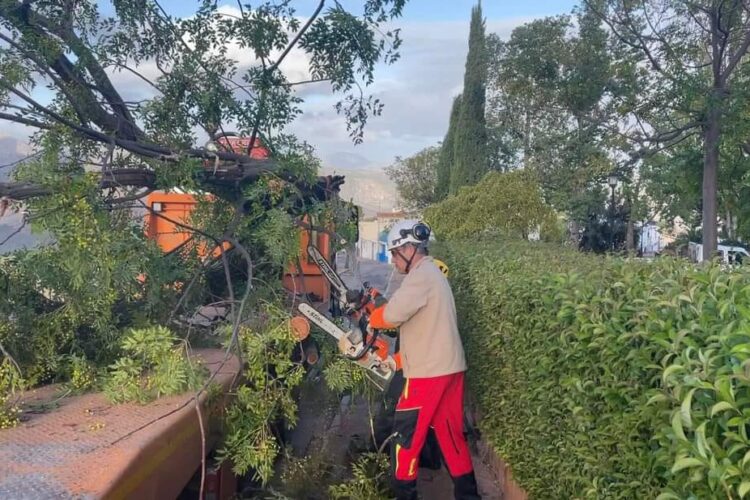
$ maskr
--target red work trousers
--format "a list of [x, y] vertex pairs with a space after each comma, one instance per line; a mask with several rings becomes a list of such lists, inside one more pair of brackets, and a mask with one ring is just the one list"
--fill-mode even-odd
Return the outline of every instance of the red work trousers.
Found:
[[435, 377], [407, 379], [397, 405], [394, 420], [395, 444], [392, 448], [392, 466], [394, 477], [397, 481], [411, 481], [416, 479], [419, 466], [419, 456], [426, 439], [429, 427], [433, 428], [449, 473], [454, 478], [473, 472], [473, 468], [469, 449], [463, 433], [463, 410], [464, 372]]

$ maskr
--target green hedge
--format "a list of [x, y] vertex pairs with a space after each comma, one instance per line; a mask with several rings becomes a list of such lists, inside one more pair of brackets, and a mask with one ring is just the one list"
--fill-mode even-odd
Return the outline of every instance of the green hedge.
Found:
[[437, 253], [449, 263], [469, 365], [469, 382], [482, 413], [482, 432], [511, 467], [515, 478], [532, 498], [742, 498], [750, 487], [750, 269], [727, 272], [718, 267], [700, 267], [676, 260], [661, 260], [650, 263], [601, 258], [542, 244], [460, 243], [444, 244]]

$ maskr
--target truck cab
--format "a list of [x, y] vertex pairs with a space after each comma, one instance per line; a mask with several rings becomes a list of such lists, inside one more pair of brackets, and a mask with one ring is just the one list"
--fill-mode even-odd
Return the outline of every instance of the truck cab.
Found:
[[[740, 265], [746, 262], [750, 262], [750, 254], [746, 248], [739, 246], [732, 246], [719, 244], [717, 248], [717, 254], [723, 264], [730, 265]], [[693, 242], [689, 242], [689, 258], [695, 262], [699, 262], [703, 261], [703, 247], [701, 243]]]

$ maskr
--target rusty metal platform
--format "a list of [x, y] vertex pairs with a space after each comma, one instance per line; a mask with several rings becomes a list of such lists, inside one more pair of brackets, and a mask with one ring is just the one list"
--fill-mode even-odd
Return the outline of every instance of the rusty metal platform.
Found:
[[[177, 411], [173, 411], [192, 399], [192, 393], [162, 398], [147, 405], [129, 404], [111, 405], [100, 392], [61, 399], [58, 407], [45, 413], [31, 415], [30, 419], [15, 428], [0, 431], [0, 498], [16, 499], [109, 498], [171, 499], [177, 496], [201, 464], [201, 432], [195, 404], [191, 402]], [[224, 390], [224, 395], [208, 401], [206, 392], [200, 396], [201, 411], [206, 437], [206, 453], [215, 444], [220, 433], [221, 416], [228, 398], [227, 391], [240, 370], [238, 359], [232, 357], [219, 369], [225, 351], [214, 349], [194, 350], [211, 372], [218, 372], [215, 380]], [[45, 387], [25, 395], [25, 402], [37, 405], [54, 400], [57, 393], [52, 388]]]

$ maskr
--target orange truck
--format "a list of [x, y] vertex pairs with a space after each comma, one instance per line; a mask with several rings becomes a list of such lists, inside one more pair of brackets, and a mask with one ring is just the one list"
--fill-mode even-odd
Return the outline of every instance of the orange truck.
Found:
[[[181, 192], [153, 192], [146, 199], [148, 213], [146, 214], [145, 229], [147, 236], [157, 242], [166, 254], [189, 244], [193, 236], [192, 232], [179, 224], [190, 225], [190, 216], [199, 201], [197, 195]], [[329, 303], [331, 294], [330, 286], [317, 265], [310, 261], [306, 249], [311, 244], [317, 247], [329, 262], [331, 258], [330, 236], [324, 232], [301, 229], [299, 263], [295, 262], [290, 263], [281, 280], [285, 288], [296, 295], [307, 295], [314, 302]], [[229, 135], [225, 135], [216, 140], [220, 147], [234, 152], [247, 151], [250, 143], [250, 138]], [[208, 250], [204, 245], [198, 249], [198, 254], [202, 256], [210, 255], [214, 258], [219, 258], [221, 252], [230, 248], [229, 243], [225, 242], [221, 245]], [[258, 138], [250, 153], [250, 158], [265, 159], [269, 157], [269, 151], [263, 145]], [[212, 195], [203, 195], [210, 199]], [[308, 223], [310, 218], [304, 218]]]

